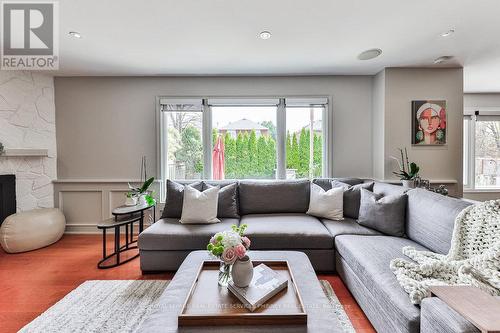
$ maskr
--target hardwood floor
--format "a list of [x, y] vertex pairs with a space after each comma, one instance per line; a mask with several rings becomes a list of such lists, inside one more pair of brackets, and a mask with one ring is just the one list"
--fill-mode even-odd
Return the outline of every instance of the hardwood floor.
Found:
[[[15, 332], [28, 323], [86, 280], [172, 279], [174, 273], [166, 273], [142, 275], [139, 266], [139, 258], [121, 266], [115, 268], [104, 270], [97, 269], [96, 265], [101, 256], [102, 239], [100, 235], [65, 235], [59, 242], [46, 248], [21, 254], [7, 254], [0, 249], [0, 333]], [[368, 320], [338, 276], [332, 275], [322, 275], [318, 277], [329, 281], [357, 331], [362, 333], [375, 332]], [[108, 245], [110, 251], [112, 245], [110, 241]]]

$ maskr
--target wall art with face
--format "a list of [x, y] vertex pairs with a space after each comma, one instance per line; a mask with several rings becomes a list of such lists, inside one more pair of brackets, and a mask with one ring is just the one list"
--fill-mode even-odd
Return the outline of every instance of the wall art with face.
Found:
[[419, 145], [441, 145], [446, 144], [446, 101], [442, 100], [420, 100], [416, 101], [412, 101], [412, 144]]

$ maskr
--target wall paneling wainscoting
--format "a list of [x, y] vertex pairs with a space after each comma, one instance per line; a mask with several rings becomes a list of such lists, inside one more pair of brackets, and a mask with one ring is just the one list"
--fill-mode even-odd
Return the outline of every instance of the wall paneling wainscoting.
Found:
[[[128, 181], [135, 183], [140, 183], [140, 180], [106, 180], [102, 179], [96, 180], [84, 179], [86, 180], [67, 179], [54, 181], [54, 198], [55, 206], [61, 209], [66, 218], [66, 233], [96, 233], [100, 232], [96, 226], [99, 221], [112, 217], [111, 211], [115, 208], [124, 204], [125, 198], [125, 194], [128, 190]], [[148, 225], [152, 219], [152, 215], [149, 210], [146, 214], [146, 225]], [[159, 183], [156, 183], [151, 188], [158, 194]], [[159, 218], [161, 214], [160, 207], [157, 206], [156, 216]]]

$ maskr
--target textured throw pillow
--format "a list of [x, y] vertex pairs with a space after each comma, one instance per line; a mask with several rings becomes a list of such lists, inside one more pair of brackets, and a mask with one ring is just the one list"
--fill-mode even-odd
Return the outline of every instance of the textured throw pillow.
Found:
[[363, 188], [372, 191], [374, 183], [373, 182], [357, 184], [358, 185], [350, 185], [350, 184], [335, 180], [332, 180], [332, 188], [338, 187], [342, 187], [344, 189], [343, 200], [343, 212], [344, 216], [352, 218], [357, 219], [359, 215], [360, 204], [361, 190]]
[[[220, 188], [219, 194], [218, 203], [217, 217], [222, 218], [239, 218], [238, 203], [237, 197], [238, 185], [237, 183], [231, 183]], [[203, 190], [215, 187], [203, 181]]]
[[361, 197], [358, 223], [362, 225], [379, 231], [389, 235], [401, 237], [405, 235], [405, 215], [407, 198], [406, 194], [402, 194], [383, 196], [372, 192], [365, 189], [361, 189]]
[[324, 190], [321, 186], [311, 183], [310, 198], [309, 208], [306, 214], [329, 219], [334, 220], [343, 220], [343, 188], [341, 187], [333, 188], [327, 191]]
[[[179, 183], [167, 179], [166, 188], [166, 201], [164, 209], [162, 214], [162, 218], [180, 218], [182, 212], [183, 202], [184, 188], [185, 186]], [[190, 186], [196, 190], [201, 191], [204, 184], [200, 181], [196, 182], [186, 186]]]
[[183, 224], [208, 224], [221, 222], [217, 217], [217, 211], [218, 201], [219, 187], [213, 187], [201, 192], [189, 186], [184, 187], [183, 207], [180, 222]]

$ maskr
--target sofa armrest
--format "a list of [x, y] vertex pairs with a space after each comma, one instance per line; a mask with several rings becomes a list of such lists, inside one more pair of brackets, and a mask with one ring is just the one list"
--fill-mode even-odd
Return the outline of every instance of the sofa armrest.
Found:
[[445, 333], [479, 333], [480, 331], [471, 323], [450, 307], [440, 299], [436, 297], [430, 297], [423, 300], [421, 304], [421, 310], [420, 333], [432, 333], [436, 332]]

